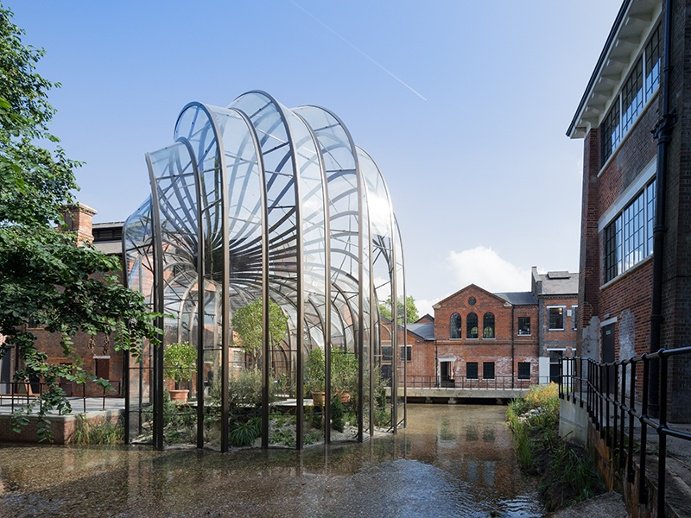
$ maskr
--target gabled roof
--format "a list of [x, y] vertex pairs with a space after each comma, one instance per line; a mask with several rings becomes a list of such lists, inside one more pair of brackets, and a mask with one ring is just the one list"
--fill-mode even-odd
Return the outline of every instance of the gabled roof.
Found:
[[437, 306], [457, 296], [463, 292], [473, 289], [480, 291], [487, 295], [504, 302], [507, 300], [497, 294], [492, 293], [474, 284], [469, 284], [463, 288], [439, 301], [433, 307], [436, 309]]
[[549, 272], [546, 274], [538, 274], [538, 295], [571, 295], [578, 294], [579, 282], [579, 273], [559, 272]]

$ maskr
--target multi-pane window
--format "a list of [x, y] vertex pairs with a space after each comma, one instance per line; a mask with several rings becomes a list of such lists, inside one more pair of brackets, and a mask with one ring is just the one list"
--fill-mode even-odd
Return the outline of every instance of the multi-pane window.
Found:
[[483, 338], [495, 338], [495, 318], [493, 313], [488, 312], [483, 315]]
[[469, 379], [478, 379], [478, 363], [476, 362], [467, 362], [466, 365], [466, 378]]
[[604, 255], [605, 277], [606, 282], [627, 271], [653, 253], [653, 228], [655, 208], [655, 189], [656, 183], [654, 179], [643, 191], [627, 205], [624, 209], [604, 230]]
[[622, 99], [622, 133], [624, 133], [631, 127], [638, 116], [643, 106], [644, 98], [643, 86], [642, 65], [643, 61], [640, 57], [623, 86], [621, 95]]
[[607, 160], [618, 146], [621, 137], [619, 101], [619, 97], [617, 97], [612, 107], [602, 123], [602, 149], [603, 163]]
[[457, 313], [453, 313], [450, 318], [450, 335], [449, 335], [451, 339], [457, 339], [461, 338], [461, 316]]
[[558, 307], [549, 307], [548, 312], [549, 330], [564, 330], [564, 309], [563, 305]]
[[660, 39], [660, 26], [657, 27], [651, 36], [645, 48], [645, 68], [646, 72], [645, 77], [645, 84], [646, 96], [649, 97], [656, 91], [659, 85], [661, 64]]
[[601, 123], [602, 141], [602, 163], [604, 164], [617, 148], [624, 135], [633, 125], [642, 112], [644, 104], [656, 93], [660, 83], [661, 51], [660, 26], [658, 25], [653, 32], [625, 81], [619, 94], [615, 98], [609, 111]]
[[518, 336], [527, 336], [531, 335], [531, 328], [530, 317], [518, 317]]
[[478, 338], [478, 316], [474, 313], [469, 313], [466, 318], [467, 331], [466, 336], [468, 338]]
[[530, 362], [518, 362], [518, 379], [521, 380], [525, 380], [530, 379], [530, 373], [531, 367]]
[[495, 363], [493, 362], [483, 362], [483, 379], [494, 379], [495, 377]]

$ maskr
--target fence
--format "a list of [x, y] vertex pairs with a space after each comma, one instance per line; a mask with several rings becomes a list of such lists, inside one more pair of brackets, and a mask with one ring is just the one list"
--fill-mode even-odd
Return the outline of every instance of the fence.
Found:
[[[48, 384], [41, 381], [24, 381], [20, 382], [1, 383], [9, 387], [9, 393], [0, 393], [0, 404], [4, 406], [9, 399], [11, 413], [14, 413], [15, 409], [32, 403], [37, 401], [40, 407], [43, 402], [42, 396]], [[81, 395], [75, 395], [72, 389], [72, 395], [66, 398], [73, 401], [81, 399], [84, 413], [86, 413], [87, 409], [86, 401], [87, 397], [101, 397], [103, 400], [102, 408], [105, 409], [105, 399], [109, 397], [122, 397], [121, 386], [121, 381], [110, 381], [108, 385], [104, 385], [95, 381], [88, 380], [83, 383], [73, 385], [80, 388]], [[95, 393], [99, 396], [87, 395], [87, 390], [90, 394]], [[88, 387], [94, 389], [89, 391]]]
[[549, 383], [549, 377], [544, 377], [529, 379], [520, 379], [510, 376], [498, 376], [486, 379], [480, 378], [469, 378], [465, 376], [456, 377], [452, 380], [439, 380], [434, 376], [416, 376], [408, 375], [406, 378], [406, 384], [408, 388], [441, 388], [464, 389], [502, 390], [521, 389], [526, 389], [538, 383], [542, 384]]
[[[634, 455], [634, 444], [638, 441], [640, 474], [638, 484], [639, 503], [648, 504], [645, 472], [649, 427], [657, 433], [659, 438], [657, 476], [658, 493], [657, 500], [657, 516], [665, 516], [665, 479], [667, 459], [667, 440], [669, 436], [691, 442], [691, 433], [668, 425], [668, 393], [670, 358], [684, 356], [691, 358], [691, 347], [662, 349], [655, 353], [646, 354], [617, 362], [600, 363], [584, 358], [563, 358], [559, 389], [560, 397], [586, 408], [592, 424], [609, 446], [620, 469], [627, 467], [627, 481], [634, 484], [635, 476], [633, 463]], [[651, 373], [657, 369], [657, 383], [653, 388], [659, 402], [656, 409], [651, 406]], [[636, 421], [641, 425], [638, 429], [634, 426]]]

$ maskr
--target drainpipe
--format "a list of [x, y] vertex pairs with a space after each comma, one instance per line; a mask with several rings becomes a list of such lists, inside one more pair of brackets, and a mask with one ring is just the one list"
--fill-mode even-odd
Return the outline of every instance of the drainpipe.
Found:
[[[661, 116], [652, 132], [657, 142], [656, 200], [655, 223], [653, 237], [653, 283], [650, 340], [650, 352], [653, 353], [661, 349], [662, 297], [664, 248], [666, 195], [666, 179], [668, 164], [668, 147], [676, 120], [675, 114], [670, 111], [671, 39], [671, 0], [665, 0], [662, 69]], [[656, 416], [658, 412], [659, 386], [659, 375], [656, 362], [651, 366], [650, 375], [650, 393], [649, 402], [651, 415]]]
[[514, 313], [515, 311], [515, 307], [512, 303], [511, 312], [511, 356], [512, 360], [511, 369], [511, 373], [512, 383], [511, 388], [514, 389], [515, 387], [514, 382], [515, 384], [515, 323], [514, 325], [515, 317]]

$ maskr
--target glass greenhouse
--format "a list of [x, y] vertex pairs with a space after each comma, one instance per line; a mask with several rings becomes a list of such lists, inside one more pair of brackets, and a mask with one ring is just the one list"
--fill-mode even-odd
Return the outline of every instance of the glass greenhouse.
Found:
[[[187, 443], [222, 451], [241, 446], [301, 448], [309, 444], [362, 439], [378, 432], [394, 432], [405, 423], [405, 367], [397, 341], [406, 336], [404, 272], [401, 239], [385, 180], [369, 153], [356, 146], [344, 123], [328, 110], [313, 105], [289, 109], [264, 92], [254, 91], [241, 95], [227, 108], [192, 102], [183, 108], [176, 122], [172, 145], [146, 155], [152, 194], [126, 222], [123, 239], [128, 287], [141, 291], [161, 317], [162, 345], [143, 345], [143, 355], [129, 358], [126, 422], [129, 442], [151, 443], [160, 450], [166, 445]], [[380, 304], [390, 304], [391, 322], [380, 316]], [[392, 349], [391, 359], [382, 357], [382, 341]], [[389, 332], [394, 321], [399, 332]]]

